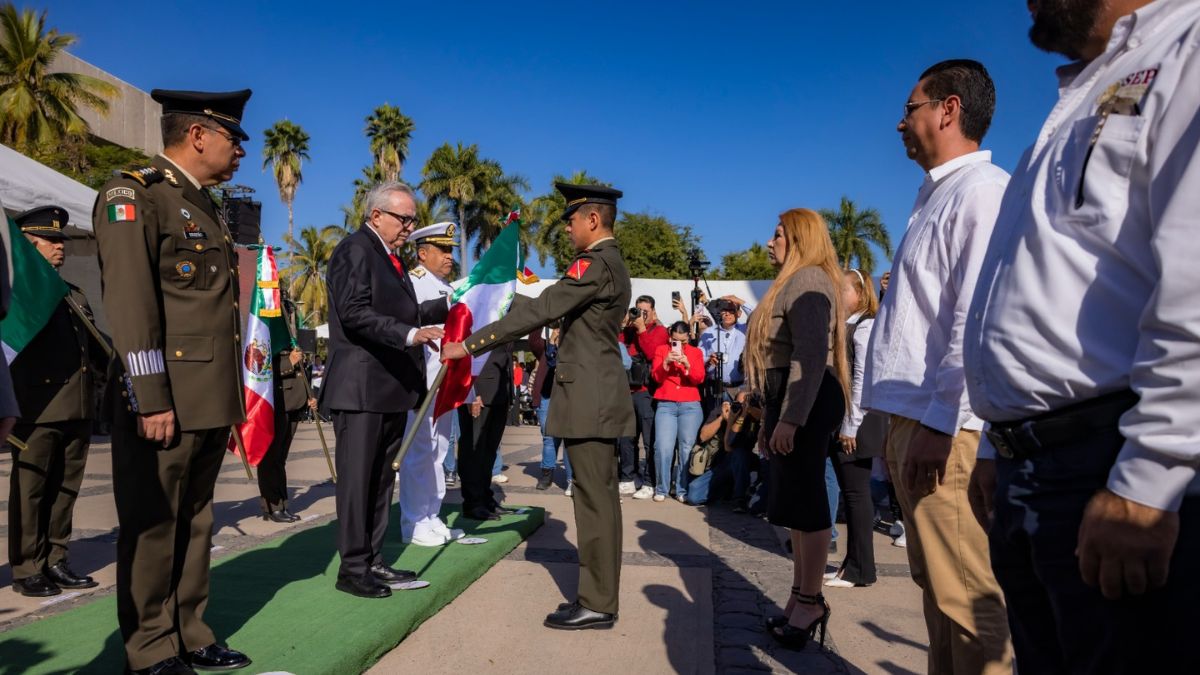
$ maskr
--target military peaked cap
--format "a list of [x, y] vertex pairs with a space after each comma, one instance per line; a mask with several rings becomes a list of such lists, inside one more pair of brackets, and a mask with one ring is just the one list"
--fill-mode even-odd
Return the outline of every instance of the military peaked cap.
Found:
[[209, 117], [243, 140], [248, 140], [249, 136], [240, 125], [245, 105], [253, 92], [248, 89], [230, 92], [205, 92], [153, 89], [150, 96], [162, 105], [163, 115], [174, 113], [190, 114]]
[[567, 202], [562, 218], [566, 220], [581, 206], [585, 204], [604, 204], [616, 206], [617, 201], [624, 194], [619, 190], [608, 187], [596, 185], [581, 185], [565, 183], [556, 183], [555, 187], [563, 196]]
[[14, 217], [14, 221], [20, 228], [22, 232], [48, 239], [61, 240], [69, 239], [62, 228], [66, 226], [68, 221], [68, 212], [60, 206], [48, 205], [28, 210]]

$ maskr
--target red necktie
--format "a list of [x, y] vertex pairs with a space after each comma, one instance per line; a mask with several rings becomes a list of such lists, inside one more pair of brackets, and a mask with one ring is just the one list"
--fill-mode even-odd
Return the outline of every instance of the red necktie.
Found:
[[405, 273], [403, 263], [399, 257], [392, 253], [388, 253], [390, 258], [393, 266], [399, 275], [403, 276]]

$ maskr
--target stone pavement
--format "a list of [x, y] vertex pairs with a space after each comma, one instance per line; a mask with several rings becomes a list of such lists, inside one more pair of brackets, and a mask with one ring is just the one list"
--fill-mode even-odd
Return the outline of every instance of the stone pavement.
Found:
[[[392, 673], [417, 669], [432, 673], [462, 672], [467, 669], [499, 673], [523, 673], [554, 666], [587, 673], [733, 673], [753, 671], [812, 673], [917, 673], [925, 671], [925, 634], [919, 593], [908, 577], [904, 550], [892, 547], [888, 537], [876, 536], [880, 583], [865, 589], [826, 589], [833, 610], [826, 650], [811, 645], [800, 654], [777, 648], [762, 628], [762, 616], [780, 613], [791, 584], [790, 562], [781, 545], [783, 534], [763, 521], [718, 507], [696, 508], [676, 503], [625, 499], [621, 618], [613, 631], [559, 632], [541, 626], [543, 616], [565, 598], [573, 597], [576, 575], [575, 530], [570, 498], [563, 496], [561, 468], [558, 485], [547, 491], [535, 491], [541, 440], [536, 427], [509, 428], [502, 448], [510, 481], [500, 488], [507, 503], [546, 507], [546, 525], [386, 656], [370, 673]], [[314, 425], [303, 424], [288, 462], [293, 509], [306, 520], [287, 527], [259, 520], [257, 491], [234, 456], [227, 457], [216, 491], [214, 557], [255, 545], [269, 538], [327, 521], [333, 517], [333, 491]], [[0, 588], [0, 642], [5, 629], [113, 591], [115, 527], [109, 446], [99, 436], [93, 447], [76, 512], [71, 564], [79, 571], [95, 575], [102, 587], [43, 600], [26, 598]], [[3, 457], [0, 464], [0, 520], [5, 523], [11, 458]], [[0, 565], [0, 587], [11, 585], [11, 570]], [[0, 545], [7, 546], [7, 528], [0, 525]], [[446, 501], [458, 501], [458, 492], [452, 489]]]

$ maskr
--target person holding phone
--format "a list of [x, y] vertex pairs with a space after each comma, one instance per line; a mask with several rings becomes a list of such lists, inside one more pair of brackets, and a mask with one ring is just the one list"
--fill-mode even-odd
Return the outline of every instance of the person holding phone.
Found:
[[[670, 490], [673, 476], [677, 500], [684, 502], [686, 497], [687, 465], [692, 445], [695, 441], [703, 419], [701, 407], [699, 386], [703, 383], [705, 375], [702, 352], [688, 343], [689, 325], [679, 320], [670, 327], [668, 344], [660, 346], [654, 353], [652, 375], [658, 387], [654, 394], [657, 405], [655, 424], [656, 485], [653, 501], [663, 502]], [[673, 473], [671, 468], [677, 450], [679, 457]]]

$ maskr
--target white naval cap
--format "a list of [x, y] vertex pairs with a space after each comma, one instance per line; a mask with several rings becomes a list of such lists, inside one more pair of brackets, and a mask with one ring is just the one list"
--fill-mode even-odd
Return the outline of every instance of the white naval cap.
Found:
[[414, 245], [427, 244], [434, 244], [439, 246], [452, 247], [458, 245], [456, 238], [458, 226], [452, 222], [442, 222], [417, 229], [408, 238]]

